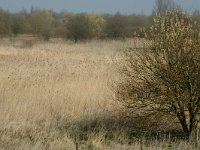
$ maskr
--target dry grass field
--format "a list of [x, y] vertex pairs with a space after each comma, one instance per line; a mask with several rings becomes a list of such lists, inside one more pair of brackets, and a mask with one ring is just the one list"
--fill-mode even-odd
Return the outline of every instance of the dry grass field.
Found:
[[[87, 137], [84, 143], [79, 142], [80, 135], [80, 127], [76, 124], [87, 124], [92, 128], [94, 122], [100, 118], [104, 120], [112, 115], [112, 111], [114, 107], [112, 99], [113, 95], [110, 85], [113, 79], [117, 77], [116, 70], [116, 64], [120, 59], [120, 51], [125, 48], [135, 44], [135, 40], [117, 41], [94, 41], [75, 44], [70, 42], [56, 40], [48, 42], [16, 41], [10, 41], [5, 39], [0, 41], [0, 134], [0, 149], [34, 149], [71, 150], [75, 149], [76, 142], [80, 145], [80, 149], [93, 149], [97, 150], [112, 149], [141, 149], [140, 145], [136, 142], [135, 144], [129, 145], [125, 142], [126, 138], [121, 131], [114, 135], [117, 141], [106, 141], [108, 131], [101, 126], [101, 132], [92, 132]], [[145, 148], [150, 150], [157, 149], [172, 149], [173, 145], [163, 146], [164, 144], [146, 147]], [[176, 149], [190, 148], [182, 143]], [[83, 133], [80, 138], [85, 138]], [[83, 130], [89, 130], [88, 128], [86, 129], [83, 126]]]
[[25, 48], [9, 46], [0, 46], [0, 61], [1, 69], [0, 74], [1, 86], [1, 97], [4, 101], [1, 101], [1, 120], [7, 124], [12, 120], [18, 121], [31, 120], [29, 121], [42, 120], [48, 120], [57, 117], [77, 117], [100, 114], [102, 110], [101, 107], [107, 107], [109, 93], [108, 82], [111, 78], [112, 74], [112, 57], [115, 57], [116, 53], [116, 47], [120, 48], [120, 43], [88, 43], [76, 44], [78, 45], [71, 44], [59, 43], [38, 43], [30, 48]]

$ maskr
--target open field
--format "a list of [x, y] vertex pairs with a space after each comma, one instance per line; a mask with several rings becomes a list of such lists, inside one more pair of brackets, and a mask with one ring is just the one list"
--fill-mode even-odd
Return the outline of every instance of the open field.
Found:
[[[133, 45], [136, 41], [132, 40], [122, 41], [94, 41], [75, 44], [70, 42], [55, 40], [57, 41], [43, 42], [21, 41], [14, 41], [2, 40], [0, 43], [0, 127], [0, 149], [71, 149], [75, 149], [75, 144], [83, 145], [81, 149], [93, 149], [97, 150], [112, 149], [141, 149], [139, 142], [129, 145], [125, 135], [123, 135], [123, 131], [119, 131], [113, 135], [117, 141], [106, 141], [109, 132], [102, 126], [99, 132], [93, 131], [89, 135], [80, 134], [80, 130], [89, 131], [88, 126], [91, 128], [102, 121], [107, 119], [112, 118], [114, 107], [112, 99], [113, 95], [110, 84], [117, 75], [116, 70], [117, 63], [121, 57], [120, 51], [125, 48]], [[158, 149], [187, 149], [192, 148], [184, 143], [180, 143], [179, 147], [171, 145], [160, 144], [154, 143], [155, 146], [144, 147], [149, 150]], [[85, 143], [81, 144], [80, 137]]]
[[0, 49], [1, 73], [0, 77], [1, 83], [1, 97], [5, 100], [1, 101], [1, 106], [3, 111], [1, 116], [5, 123], [7, 120], [17, 119], [18, 121], [27, 120], [37, 120], [50, 119], [56, 117], [68, 116], [69, 117], [77, 117], [100, 114], [102, 110], [101, 107], [103, 108], [108, 107], [110, 90], [107, 85], [112, 76], [112, 67], [113, 63], [111, 58], [116, 56], [116, 47], [120, 48], [120, 43], [106, 44], [102, 43], [99, 44], [95, 42], [96, 43], [84, 43], [75, 45], [71, 44], [58, 43], [38, 43], [30, 48], [24, 48], [8, 46], [2, 46]]

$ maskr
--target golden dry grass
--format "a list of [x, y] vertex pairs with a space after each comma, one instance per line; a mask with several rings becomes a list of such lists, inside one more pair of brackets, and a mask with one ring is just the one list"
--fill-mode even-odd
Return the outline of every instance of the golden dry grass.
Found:
[[[119, 41], [95, 41], [76, 44], [64, 41], [39, 42], [25, 43], [28, 41], [14, 41], [2, 40], [0, 46], [0, 123], [0, 149], [75, 149], [74, 139], [66, 129], [67, 127], [75, 133], [80, 131], [75, 127], [68, 127], [69, 123], [79, 120], [94, 120], [99, 117], [104, 117], [109, 116], [113, 108], [113, 103], [112, 98], [113, 94], [110, 88], [110, 84], [116, 75], [115, 64], [121, 57], [120, 51], [126, 47], [130, 47], [135, 44], [135, 40]], [[96, 134], [91, 134], [88, 138], [86, 146], [81, 149], [97, 149], [101, 150], [106, 149], [140, 149], [140, 145], [136, 144], [131, 146], [124, 143], [124, 145], [114, 143], [110, 143], [109, 146], [104, 142], [106, 133], [102, 129], [102, 133]], [[153, 149], [156, 147], [150, 147], [147, 149]], [[157, 147], [157, 149], [162, 149], [162, 147]], [[115, 137], [120, 141], [121, 138]]]
[[10, 129], [15, 130], [25, 130], [38, 122], [42, 121], [47, 124], [51, 124], [52, 120], [63, 118], [74, 120], [87, 117], [94, 118], [101, 114], [106, 112], [107, 108], [110, 107], [110, 97], [112, 94], [108, 85], [113, 75], [113, 63], [112, 59], [118, 55], [118, 51], [124, 47], [125, 43], [123, 42], [109, 41], [99, 42], [97, 41], [75, 44], [68, 42], [61, 41], [47, 42], [38, 42], [30, 47], [26, 47], [22, 41], [9, 42], [4, 40], [0, 47], [0, 111], [0, 130]]
[[1, 105], [0, 114], [1, 124], [7, 124], [12, 120], [18, 121], [27, 120], [49, 119], [49, 118], [57, 116], [65, 116], [78, 117], [86, 115], [93, 115], [102, 111], [101, 106], [105, 107], [108, 106], [109, 100], [110, 90], [107, 83], [111, 80], [113, 73], [113, 63], [112, 59], [117, 55], [117, 51], [123, 47], [123, 42], [118, 42], [111, 41], [107, 42], [98, 42], [74, 44], [57, 43], [38, 43], [30, 48], [25, 48], [9, 46], [0, 46], [0, 89]]

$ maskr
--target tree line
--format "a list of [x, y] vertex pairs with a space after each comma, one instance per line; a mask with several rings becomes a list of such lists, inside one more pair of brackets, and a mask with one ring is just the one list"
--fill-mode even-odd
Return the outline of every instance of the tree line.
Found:
[[[30, 11], [24, 10], [19, 11], [21, 12], [12, 13], [6, 10], [0, 9], [0, 38], [5, 37], [16, 36], [20, 34], [30, 34], [47, 40], [51, 38], [62, 38], [71, 39], [75, 41], [87, 39], [98, 38], [117, 38], [140, 37], [145, 37], [144, 31], [150, 27], [153, 23], [153, 17], [158, 13], [165, 13], [166, 11], [179, 6], [175, 4], [173, 0], [156, 0], [154, 8], [151, 15], [137, 14], [124, 15], [119, 13], [113, 14], [105, 14], [83, 13], [78, 14], [67, 12], [63, 12], [57, 13], [53, 11], [43, 9], [31, 8]], [[200, 21], [200, 12], [196, 10], [192, 15], [192, 18], [196, 21]]]
[[52, 37], [57, 39], [57, 37], [71, 39], [75, 41], [87, 39], [98, 38], [124, 38], [136, 36], [143, 37], [143, 30], [148, 27], [152, 24], [152, 16], [150, 15], [137, 14], [125, 15], [119, 13], [113, 14], [106, 14], [82, 13], [78, 14], [66, 12], [62, 12], [58, 13], [48, 10], [40, 9], [36, 9], [32, 8], [30, 11], [24, 10], [16, 13], [12, 13], [6, 10], [0, 9], [0, 37], [10, 37], [16, 36], [20, 34], [30, 34], [47, 40]]

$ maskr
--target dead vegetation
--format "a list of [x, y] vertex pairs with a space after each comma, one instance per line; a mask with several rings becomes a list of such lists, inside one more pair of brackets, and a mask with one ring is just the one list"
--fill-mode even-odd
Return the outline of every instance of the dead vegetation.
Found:
[[[76, 44], [56, 39], [46, 42], [37, 41], [30, 47], [16, 46], [16, 42], [4, 40], [0, 47], [0, 108], [0, 149], [74, 149], [77, 142], [79, 149], [95, 149], [99, 150], [110, 149], [141, 149], [141, 142], [137, 139], [138, 132], [135, 128], [139, 126], [137, 119], [127, 124], [127, 121], [114, 111], [116, 105], [113, 101], [113, 92], [110, 86], [114, 78], [118, 78], [115, 68], [117, 62], [121, 61], [121, 50], [136, 44], [141, 44], [141, 40], [111, 41], [93, 41]], [[187, 145], [183, 142], [178, 142], [169, 145], [168, 138], [164, 138], [166, 141], [159, 139], [151, 141], [147, 139], [143, 141], [142, 146], [148, 149], [164, 149], [173, 148], [188, 149], [192, 145]]]

